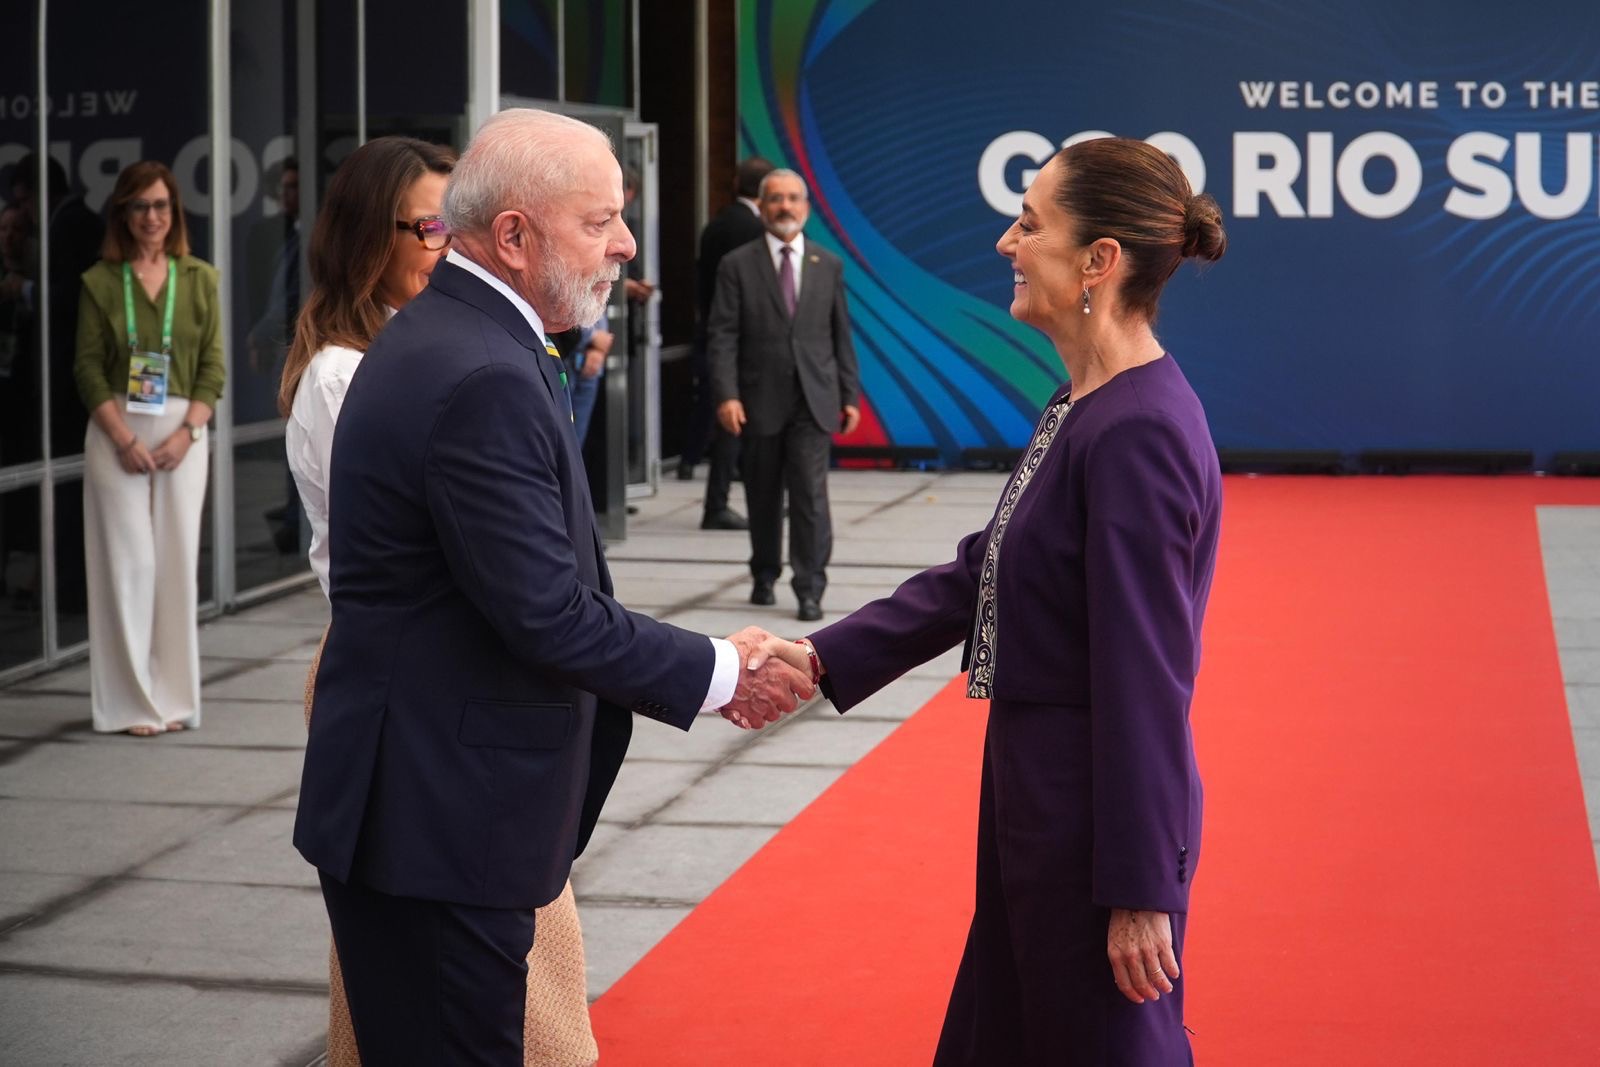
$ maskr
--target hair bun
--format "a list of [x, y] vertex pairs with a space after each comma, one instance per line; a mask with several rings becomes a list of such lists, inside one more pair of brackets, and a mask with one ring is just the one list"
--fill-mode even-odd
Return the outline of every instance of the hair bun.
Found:
[[1185, 207], [1183, 257], [1198, 257], [1212, 262], [1221, 258], [1227, 248], [1227, 238], [1223, 228], [1220, 208], [1215, 198], [1207, 193], [1189, 197]]

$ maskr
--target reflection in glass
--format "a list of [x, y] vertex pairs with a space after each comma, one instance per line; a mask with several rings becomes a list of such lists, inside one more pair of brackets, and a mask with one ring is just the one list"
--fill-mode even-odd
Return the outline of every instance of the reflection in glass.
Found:
[[307, 572], [310, 531], [307, 523], [297, 523], [292, 538], [283, 533], [284, 525], [276, 510], [284, 500], [287, 465], [282, 437], [274, 437], [238, 446], [234, 449], [234, 510], [236, 585], [241, 590], [251, 589], [279, 579]]
[[565, 100], [572, 102], [629, 108], [634, 106], [633, 65], [633, 20], [631, 0], [563, 0], [565, 7]]
[[53, 539], [55, 547], [57, 646], [65, 649], [86, 641], [88, 637], [85, 548], [83, 529], [83, 483], [80, 478], [68, 481], [58, 481], [54, 486], [55, 517]]
[[562, 0], [501, 0], [501, 80], [503, 94], [543, 100], [556, 100], [559, 95], [558, 17]]
[[[38, 526], [35, 522], [31, 538], [21, 537], [25, 532], [8, 525], [0, 535], [0, 670], [38, 659], [43, 656], [43, 621]], [[39, 490], [35, 485], [0, 494], [0, 506], [7, 511], [29, 511], [37, 517]]]

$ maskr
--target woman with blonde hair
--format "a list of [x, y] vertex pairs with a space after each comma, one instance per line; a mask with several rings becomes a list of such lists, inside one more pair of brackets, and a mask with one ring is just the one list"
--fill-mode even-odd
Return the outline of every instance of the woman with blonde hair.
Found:
[[91, 417], [85, 440], [85, 545], [89, 600], [91, 702], [94, 730], [147, 737], [200, 725], [201, 698], [197, 620], [199, 542], [208, 468], [206, 427], [224, 385], [225, 369], [219, 325], [218, 275], [214, 267], [191, 254], [179, 190], [172, 172], [160, 162], [142, 160], [120, 172], [108, 204], [102, 258], [82, 274], [74, 374], [78, 392]]
[[[279, 389], [279, 410], [287, 417], [286, 444], [289, 462], [312, 533], [309, 560], [326, 596], [330, 589], [328, 484], [334, 430], [346, 391], [366, 351], [389, 318], [425, 288], [432, 270], [448, 249], [451, 236], [441, 217], [444, 193], [456, 156], [450, 148], [406, 137], [382, 137], [364, 144], [342, 163], [332, 179], [310, 238], [307, 263], [313, 287], [300, 313]], [[559, 898], [537, 912], [538, 937], [528, 957], [528, 987], [525, 1015], [525, 1063], [545, 1067], [579, 1067], [599, 1060], [589, 1021], [581, 931], [570, 883]], [[329, 1067], [351, 1067], [361, 1062], [335, 949], [330, 952]], [[309, 724], [318, 662], [314, 662], [307, 680], [305, 710]]]

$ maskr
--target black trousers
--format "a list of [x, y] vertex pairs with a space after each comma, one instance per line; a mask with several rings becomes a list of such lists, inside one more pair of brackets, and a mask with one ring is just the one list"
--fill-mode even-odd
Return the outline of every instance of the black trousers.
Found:
[[797, 388], [796, 403], [784, 427], [775, 434], [755, 435], [747, 427], [742, 435], [741, 467], [747, 502], [752, 549], [750, 568], [756, 583], [774, 584], [782, 571], [782, 522], [785, 493], [789, 507], [789, 559], [793, 574], [791, 585], [797, 597], [821, 600], [826, 584], [826, 567], [831, 557], [832, 539], [827, 483], [831, 435], [817, 425]]
[[704, 508], [704, 515], [714, 515], [727, 509], [730, 487], [740, 448], [739, 439], [725, 431], [717, 421], [711, 390], [709, 359], [703, 339], [697, 338], [691, 350], [692, 376], [691, 416], [679, 462], [688, 467], [698, 466], [703, 456], [710, 460]]
[[491, 909], [387, 895], [356, 884], [341, 883], [319, 872], [341, 966], [358, 1048], [365, 1064], [472, 1065], [476, 1067], [522, 1067], [527, 972], [526, 958], [534, 939], [534, 909]]

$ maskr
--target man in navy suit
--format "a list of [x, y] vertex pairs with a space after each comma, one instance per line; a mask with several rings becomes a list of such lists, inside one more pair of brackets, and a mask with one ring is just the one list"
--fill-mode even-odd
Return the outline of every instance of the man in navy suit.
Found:
[[533, 912], [560, 892], [619, 768], [631, 730], [630, 710], [687, 729], [700, 711], [719, 708], [741, 726], [770, 722], [812, 692], [809, 677], [761, 654], [769, 635], [752, 628], [721, 642], [626, 611], [613, 599], [565, 388], [548, 334], [594, 320], [635, 245], [622, 219], [622, 175], [605, 136], [583, 123], [538, 111], [513, 110], [489, 119], [460, 159], [445, 200], [454, 246], [423, 292], [395, 317], [370, 349], [346, 396], [334, 442], [330, 494], [332, 622], [320, 668], [294, 841], [319, 872], [364, 1062], [522, 1064], [525, 959], [535, 935]]

